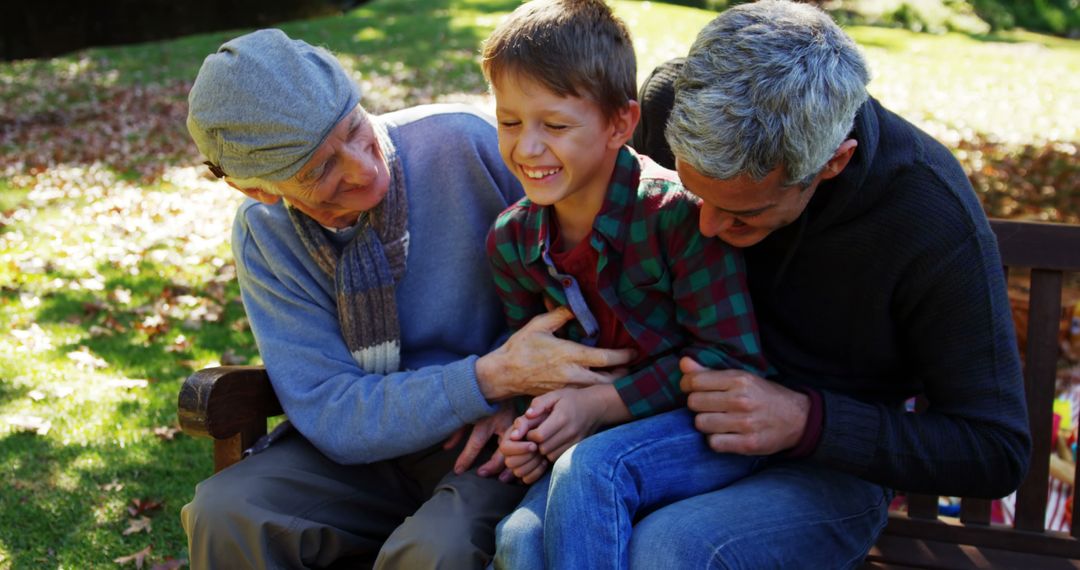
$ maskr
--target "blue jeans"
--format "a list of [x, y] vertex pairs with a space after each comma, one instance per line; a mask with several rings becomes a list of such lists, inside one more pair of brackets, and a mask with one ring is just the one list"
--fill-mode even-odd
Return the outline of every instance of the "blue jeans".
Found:
[[517, 509], [497, 526], [496, 568], [724, 568], [799, 567], [834, 568], [851, 566], [861, 560], [886, 522], [890, 493], [881, 487], [847, 475], [797, 462], [771, 462], [766, 458], [714, 453], [694, 426], [691, 412], [682, 409], [626, 424], [585, 439], [556, 462], [550, 475], [535, 483]]

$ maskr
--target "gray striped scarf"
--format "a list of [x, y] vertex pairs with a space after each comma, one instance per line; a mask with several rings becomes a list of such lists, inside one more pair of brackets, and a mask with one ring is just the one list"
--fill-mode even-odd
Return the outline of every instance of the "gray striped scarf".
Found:
[[335, 248], [326, 235], [323, 227], [308, 216], [290, 206], [288, 212], [298, 235], [317, 264], [335, 283], [339, 322], [342, 334], [353, 357], [364, 371], [375, 374], [386, 374], [400, 369], [400, 333], [395, 294], [395, 287], [405, 272], [409, 237], [407, 229], [407, 203], [400, 163], [383, 125], [371, 120], [390, 173], [389, 190], [384, 199], [373, 209], [360, 215], [356, 236], [345, 247], [339, 257]]

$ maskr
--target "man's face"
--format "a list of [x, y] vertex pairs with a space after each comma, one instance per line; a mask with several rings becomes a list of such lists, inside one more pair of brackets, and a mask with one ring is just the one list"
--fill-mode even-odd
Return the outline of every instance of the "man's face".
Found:
[[821, 174], [808, 186], [783, 186], [784, 172], [782, 167], [775, 168], [759, 182], [745, 175], [725, 180], [714, 179], [702, 174], [687, 163], [677, 160], [676, 167], [684, 186], [703, 201], [699, 222], [700, 232], [707, 237], [716, 237], [733, 246], [746, 247], [756, 244], [774, 231], [795, 221], [802, 213], [814, 194], [821, 178]]
[[309, 160], [296, 175], [277, 185], [288, 202], [323, 225], [331, 227], [347, 227], [355, 222], [360, 212], [371, 210], [381, 202], [389, 188], [389, 171], [370, 120], [362, 109], [358, 108], [339, 122]]

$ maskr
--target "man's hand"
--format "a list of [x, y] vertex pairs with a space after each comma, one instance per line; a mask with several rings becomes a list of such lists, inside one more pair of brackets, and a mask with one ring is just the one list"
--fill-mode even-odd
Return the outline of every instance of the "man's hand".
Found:
[[710, 448], [718, 452], [727, 452], [745, 455], [768, 455], [794, 447], [801, 439], [810, 409], [809, 397], [748, 372], [737, 370], [716, 371], [705, 368], [690, 358], [684, 357], [679, 363], [684, 375], [679, 386], [688, 396], [687, 406], [696, 413], [695, 427], [706, 435]]
[[571, 341], [556, 338], [553, 333], [574, 317], [569, 309], [563, 307], [535, 317], [506, 341], [501, 347], [477, 360], [476, 373], [481, 391], [487, 400], [496, 401], [515, 395], [538, 395], [566, 387], [582, 387], [612, 382], [617, 377], [615, 372], [598, 372], [590, 369], [623, 365], [631, 361], [635, 355], [632, 349], [604, 349], [588, 347]]
[[[514, 421], [513, 411], [506, 405], [502, 405], [494, 415], [483, 418], [474, 424], [470, 435], [463, 449], [455, 462], [454, 471], [457, 475], [463, 473], [470, 468], [487, 443], [493, 435], [502, 436]], [[504, 458], [502, 453], [497, 450], [490, 459], [478, 468], [477, 474], [482, 477], [500, 473], [504, 470]], [[464, 427], [453, 434], [444, 444], [444, 449], [450, 449], [459, 443], [464, 434]]]

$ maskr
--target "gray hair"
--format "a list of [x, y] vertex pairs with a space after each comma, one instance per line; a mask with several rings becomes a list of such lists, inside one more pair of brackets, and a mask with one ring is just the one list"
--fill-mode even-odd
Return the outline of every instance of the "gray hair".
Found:
[[867, 98], [866, 86], [870, 78], [866, 63], [853, 42], [823, 11], [809, 5], [779, 0], [764, 0], [731, 8], [710, 22], [699, 34], [691, 48], [680, 77], [675, 82], [676, 97], [665, 134], [674, 155], [708, 177], [724, 180], [745, 174], [758, 181], [780, 165], [785, 168], [785, 185], [807, 184], [819, 173], [851, 131], [856, 113]]

